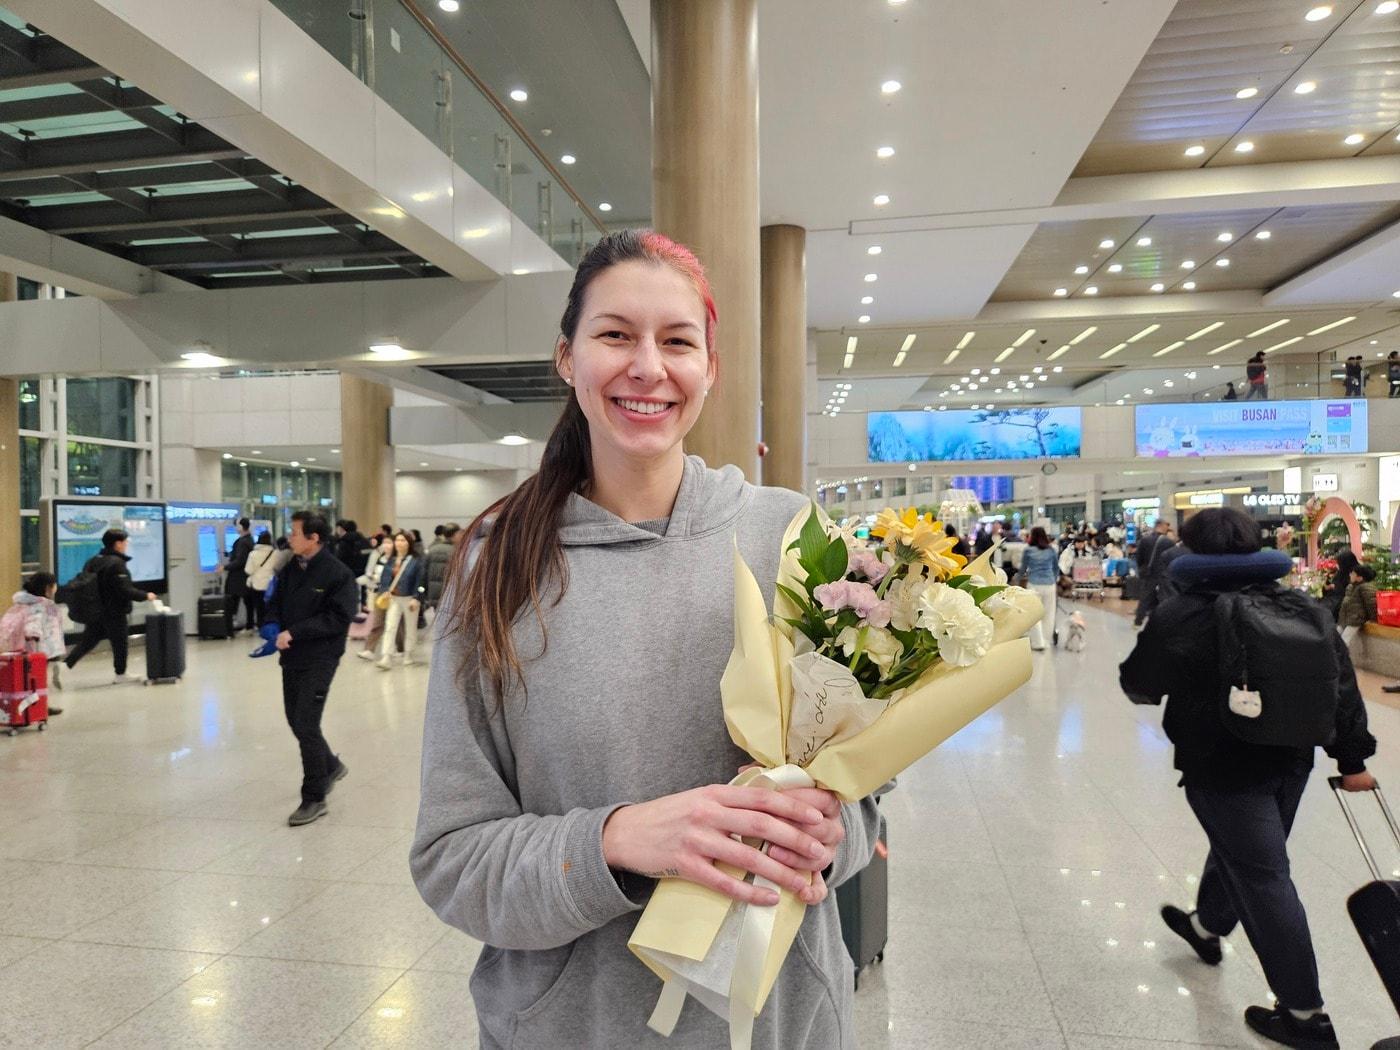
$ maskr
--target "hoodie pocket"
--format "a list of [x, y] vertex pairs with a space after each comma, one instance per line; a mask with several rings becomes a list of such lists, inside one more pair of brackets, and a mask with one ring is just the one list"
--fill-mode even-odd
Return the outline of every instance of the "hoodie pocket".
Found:
[[563, 962], [552, 961], [559, 969], [546, 970], [540, 961], [530, 968], [538, 974], [541, 970], [554, 973], [553, 979], [547, 981], [541, 994], [531, 1003], [516, 1013], [513, 1036], [510, 1045], [513, 1050], [550, 1050], [561, 1045], [570, 1026], [561, 1019], [561, 1006], [571, 1002], [573, 992], [581, 982], [580, 953], [575, 942], [550, 952], [535, 952], [530, 955], [552, 955]]

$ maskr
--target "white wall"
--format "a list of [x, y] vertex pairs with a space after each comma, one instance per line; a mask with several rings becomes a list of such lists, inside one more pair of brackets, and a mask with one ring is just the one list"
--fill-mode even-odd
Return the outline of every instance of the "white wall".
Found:
[[[434, 526], [450, 521], [466, 526], [477, 514], [514, 489], [531, 472], [507, 470], [453, 473], [399, 473], [396, 478], [396, 503], [398, 519], [394, 524], [399, 527], [419, 529], [430, 540]], [[365, 525], [370, 530], [377, 526]]]

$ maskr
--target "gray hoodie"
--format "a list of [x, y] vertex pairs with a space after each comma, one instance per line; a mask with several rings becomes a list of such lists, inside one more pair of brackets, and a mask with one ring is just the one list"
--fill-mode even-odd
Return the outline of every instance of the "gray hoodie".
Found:
[[[805, 498], [787, 490], [753, 487], [732, 466], [716, 472], [689, 456], [671, 518], [653, 531], [627, 523], [578, 495], [570, 498], [561, 532], [569, 569], [569, 587], [557, 607], [546, 603], [547, 645], [543, 654], [533, 615], [521, 615], [515, 641], [524, 662], [529, 701], [510, 694], [497, 714], [478, 673], [460, 677], [461, 636], [443, 635], [434, 647], [425, 726], [420, 810], [410, 866], [422, 897], [442, 919], [486, 944], [471, 984], [482, 1048], [649, 1047], [690, 1050], [728, 1047], [727, 1023], [690, 1000], [672, 1036], [664, 1040], [645, 1027], [661, 984], [630, 952], [626, 944], [652, 885], [630, 875], [626, 894], [602, 857], [602, 824], [617, 807], [732, 779], [749, 758], [728, 739], [718, 687], [733, 644], [733, 541], [760, 582], [775, 580], [782, 534]], [[834, 894], [811, 908], [754, 1032], [755, 1049], [852, 1048], [852, 965], [842, 944]], [[872, 799], [842, 808], [847, 836], [826, 879], [832, 890], [870, 861], [879, 815]]]

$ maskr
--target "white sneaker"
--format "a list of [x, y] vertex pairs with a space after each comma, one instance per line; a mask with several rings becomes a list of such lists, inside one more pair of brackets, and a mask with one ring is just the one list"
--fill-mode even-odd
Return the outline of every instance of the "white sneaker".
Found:
[[376, 659], [373, 652], [368, 650], [361, 650], [355, 654], [360, 658], [368, 661]]
[[115, 676], [113, 680], [113, 684], [120, 685], [146, 681], [144, 674], [133, 672], [128, 672], [124, 674]]
[[387, 656], [375, 662], [375, 664], [380, 670], [389, 671], [392, 666], [390, 659]]

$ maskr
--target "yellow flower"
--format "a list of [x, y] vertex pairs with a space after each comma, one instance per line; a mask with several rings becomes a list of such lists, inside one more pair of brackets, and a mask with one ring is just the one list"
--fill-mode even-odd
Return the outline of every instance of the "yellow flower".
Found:
[[[966, 558], [951, 551], [957, 541], [945, 535], [944, 526], [929, 514], [920, 516], [912, 506], [901, 512], [888, 508], [881, 512], [871, 530], [871, 536], [883, 538], [887, 546], [906, 561], [920, 561], [929, 568], [935, 579], [946, 579], [957, 573], [967, 562]], [[907, 548], [903, 553], [900, 547]]]

